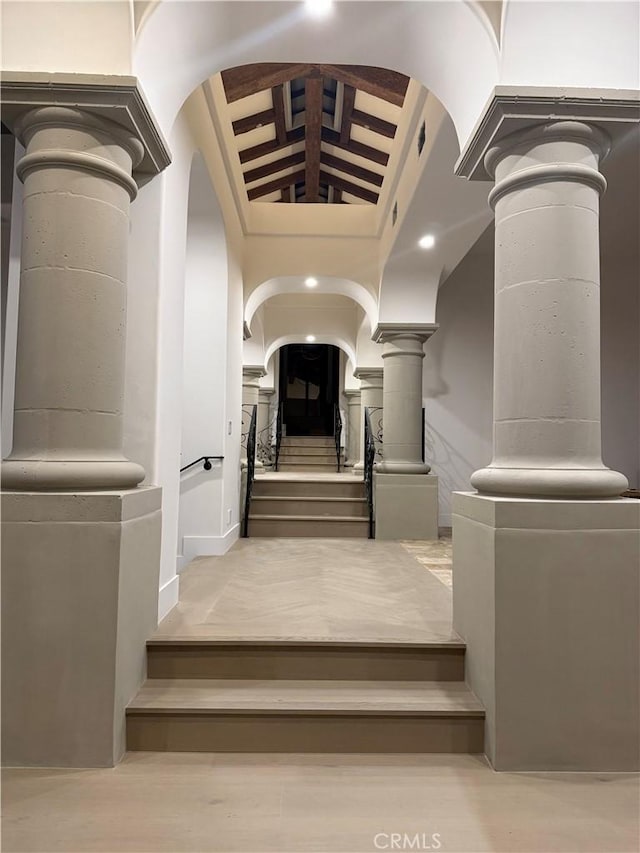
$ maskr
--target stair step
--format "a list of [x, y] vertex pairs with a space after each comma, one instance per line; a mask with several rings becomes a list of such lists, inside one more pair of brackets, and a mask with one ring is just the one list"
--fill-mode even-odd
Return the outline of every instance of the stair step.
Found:
[[310, 474], [309, 479], [290, 478], [275, 479], [271, 476], [254, 481], [252, 496], [321, 497], [364, 497], [364, 484], [362, 479], [354, 479], [345, 475], [343, 480], [313, 479], [313, 474]]
[[309, 496], [267, 496], [253, 495], [252, 500], [252, 513], [259, 515], [297, 516], [301, 514], [305, 516], [320, 516], [341, 517], [348, 516], [362, 518], [368, 518], [368, 506], [366, 501], [363, 497]]
[[279, 460], [278, 470], [285, 472], [302, 472], [306, 471], [313, 472], [337, 472], [337, 462], [320, 462], [299, 459], [295, 462], [289, 460], [285, 461]]
[[332, 436], [283, 436], [281, 442], [281, 447], [335, 447], [335, 438]]
[[322, 460], [325, 457], [336, 459], [336, 450], [335, 446], [331, 447], [319, 446], [321, 447], [314, 447], [307, 445], [303, 445], [287, 446], [283, 445], [280, 450], [280, 458], [296, 458], [300, 456], [307, 457], [317, 457]]
[[286, 538], [295, 537], [320, 538], [368, 538], [369, 530], [369, 519], [361, 517], [304, 515], [293, 516], [273, 515], [259, 515], [251, 512], [249, 516], [249, 537], [282, 537]]
[[224, 752], [363, 752], [378, 753], [401, 752], [483, 752], [484, 710], [470, 690], [462, 682], [426, 683], [407, 682], [295, 681], [149, 679], [127, 709], [127, 746], [130, 750]]
[[464, 677], [465, 644], [456, 638], [442, 642], [417, 643], [393, 642], [254, 641], [159, 638], [147, 642], [148, 677], [155, 679], [167, 678], [282, 679], [397, 681], [462, 681]]

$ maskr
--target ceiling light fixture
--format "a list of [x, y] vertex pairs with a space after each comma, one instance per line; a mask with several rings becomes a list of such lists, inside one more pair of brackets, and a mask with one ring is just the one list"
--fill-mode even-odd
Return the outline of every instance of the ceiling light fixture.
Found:
[[308, 12], [311, 16], [318, 18], [326, 16], [331, 11], [333, 4], [333, 0], [305, 0], [305, 5]]
[[435, 243], [435, 237], [431, 234], [427, 234], [422, 237], [418, 242], [419, 247], [423, 249], [430, 249], [434, 247]]
[[307, 343], [313, 343], [316, 341], [316, 337], [313, 335], [307, 335], [305, 339]]
[[307, 277], [309, 278], [306, 278], [304, 283], [306, 287], [310, 288], [314, 288], [318, 285], [318, 281], [316, 278], [312, 277]]

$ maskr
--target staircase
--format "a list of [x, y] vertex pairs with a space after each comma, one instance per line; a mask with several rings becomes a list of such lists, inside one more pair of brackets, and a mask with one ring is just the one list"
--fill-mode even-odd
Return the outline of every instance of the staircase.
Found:
[[346, 474], [320, 475], [306, 472], [302, 474], [264, 474], [254, 480], [249, 517], [248, 536], [256, 537], [368, 538], [369, 532], [368, 508], [362, 479]]
[[336, 445], [334, 437], [318, 436], [288, 436], [282, 438], [279, 459], [278, 470], [284, 472], [298, 472], [330, 473], [337, 471]]
[[464, 683], [464, 643], [454, 640], [440, 643], [368, 642], [250, 641], [155, 639], [147, 643], [148, 679], [126, 711], [128, 750], [219, 752], [411, 753], [482, 753], [484, 744], [484, 709]]

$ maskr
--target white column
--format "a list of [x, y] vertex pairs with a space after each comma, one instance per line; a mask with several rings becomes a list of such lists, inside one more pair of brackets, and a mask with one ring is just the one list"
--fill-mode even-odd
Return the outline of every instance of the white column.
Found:
[[144, 155], [143, 145], [121, 126], [80, 109], [53, 106], [34, 109], [26, 113], [16, 125], [16, 133], [27, 149], [16, 169], [24, 185], [23, 228], [18, 330], [13, 451], [2, 467], [3, 488], [20, 490], [123, 489], [137, 485], [144, 477], [143, 467], [126, 459], [122, 450], [122, 426], [129, 208], [138, 191], [131, 172]]
[[[260, 379], [267, 374], [262, 366], [243, 366], [242, 381], [242, 431], [243, 435], [248, 433], [250, 422], [250, 412], [252, 406], [259, 406]], [[242, 467], [246, 467], [247, 461], [246, 452], [246, 448], [243, 448], [241, 462]], [[255, 466], [256, 472], [264, 468], [263, 463], [256, 459]]]
[[361, 391], [357, 389], [345, 389], [344, 393], [348, 401], [347, 445], [347, 458], [345, 462], [345, 467], [351, 467], [359, 461], [360, 435], [363, 428], [361, 414]]
[[566, 498], [618, 497], [628, 486], [626, 477], [603, 466], [601, 455], [600, 406], [599, 217], [599, 197], [607, 185], [598, 168], [600, 159], [608, 152], [608, 140], [601, 130], [578, 121], [556, 121], [507, 136], [485, 156], [485, 166], [497, 181], [488, 199], [495, 210], [494, 458], [490, 465], [472, 475], [471, 484], [484, 494]]
[[383, 461], [377, 465], [377, 472], [388, 474], [427, 474], [431, 467], [422, 461], [422, 363], [425, 356], [423, 346], [425, 342], [438, 327], [434, 324], [409, 325], [389, 324], [379, 324], [374, 339], [383, 343], [384, 377], [383, 408]]
[[354, 465], [354, 471], [364, 471], [364, 437], [365, 409], [381, 408], [383, 404], [383, 368], [359, 368], [354, 371], [354, 376], [361, 381], [361, 406], [358, 451], [358, 460]]

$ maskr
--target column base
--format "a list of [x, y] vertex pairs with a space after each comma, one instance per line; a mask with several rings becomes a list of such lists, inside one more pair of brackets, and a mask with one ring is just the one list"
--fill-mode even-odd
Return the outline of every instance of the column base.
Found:
[[144, 469], [138, 464], [125, 459], [117, 460], [68, 460], [14, 459], [10, 457], [2, 463], [2, 485], [4, 489], [23, 491], [44, 491], [65, 490], [82, 491], [98, 489], [112, 490], [135, 488], [145, 477]]
[[381, 474], [378, 469], [374, 476], [375, 502], [375, 538], [383, 540], [438, 540], [438, 478], [434, 475], [417, 476], [413, 474]]
[[486, 708], [485, 750], [497, 770], [637, 771], [640, 763], [639, 650], [640, 502], [632, 500], [572, 501], [505, 498], [453, 493], [453, 580], [454, 628], [467, 643], [466, 680]]
[[5, 493], [2, 497], [2, 555], [3, 577], [2, 616], [2, 757], [4, 765], [75, 767], [114, 766], [125, 751], [125, 708], [144, 679], [146, 671], [146, 642], [157, 626], [161, 525], [161, 489], [153, 487], [126, 491], [70, 493]]
[[376, 464], [376, 470], [381, 473], [385, 474], [414, 475], [424, 475], [429, 473], [431, 469], [428, 464], [421, 462], [404, 462], [402, 461], [384, 460]]
[[592, 499], [612, 497], [618, 497], [628, 489], [628, 481], [624, 475], [606, 468], [587, 469], [521, 468], [490, 466], [474, 473], [471, 478], [471, 485], [483, 494], [496, 495], [560, 498], [565, 499]]

